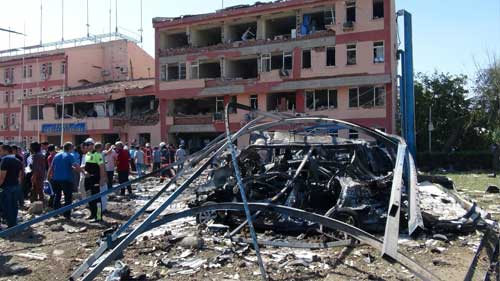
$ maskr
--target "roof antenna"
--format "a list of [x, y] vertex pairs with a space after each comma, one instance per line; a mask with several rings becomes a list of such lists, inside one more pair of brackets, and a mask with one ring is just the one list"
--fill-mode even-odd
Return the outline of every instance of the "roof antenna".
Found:
[[90, 29], [89, 20], [89, 0], [87, 0], [87, 25], [86, 23], [87, 31], [87, 37], [89, 37], [89, 27]]
[[115, 33], [118, 33], [118, 11], [117, 0], [115, 0]]
[[43, 15], [42, 10], [43, 12], [42, 5], [42, 0], [40, 0], [40, 45], [42, 45], [42, 24], [43, 22], [42, 17]]
[[112, 0], [109, 0], [109, 33], [111, 36], [112, 22], [111, 24], [112, 20]]
[[143, 17], [142, 19], [143, 13], [142, 9], [143, 7], [143, 2], [144, 1], [140, 0], [140, 29], [138, 30], [140, 33], [140, 41], [142, 44], [143, 40]]
[[61, 29], [62, 33], [62, 37], [61, 41], [64, 41], [64, 0], [61, 0], [62, 6], [62, 30]]

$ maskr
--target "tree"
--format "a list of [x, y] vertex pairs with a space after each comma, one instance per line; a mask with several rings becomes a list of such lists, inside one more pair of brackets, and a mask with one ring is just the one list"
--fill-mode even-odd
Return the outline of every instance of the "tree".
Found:
[[489, 132], [490, 141], [495, 142], [500, 142], [500, 62], [496, 56], [493, 56], [486, 67], [478, 69], [476, 76], [474, 90], [475, 94], [474, 99], [474, 109], [479, 123], [477, 125]]
[[420, 151], [428, 150], [428, 140], [429, 108], [432, 107], [432, 119], [435, 130], [432, 135], [432, 144], [434, 148], [443, 152], [449, 152], [453, 148], [459, 148], [464, 140], [460, 136], [471, 133], [472, 127], [473, 115], [471, 111], [471, 101], [467, 99], [468, 91], [466, 88], [467, 82], [467, 76], [463, 75], [454, 75], [436, 72], [430, 75], [419, 73], [415, 82], [416, 116], [416, 126], [417, 144]]

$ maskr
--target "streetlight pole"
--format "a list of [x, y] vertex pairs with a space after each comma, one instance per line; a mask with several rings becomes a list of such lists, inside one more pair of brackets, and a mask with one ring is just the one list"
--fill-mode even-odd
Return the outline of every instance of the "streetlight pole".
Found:
[[430, 106], [429, 109], [429, 116], [428, 133], [428, 139], [429, 153], [433, 152], [432, 151], [432, 131], [434, 130], [434, 126], [432, 122], [432, 106]]

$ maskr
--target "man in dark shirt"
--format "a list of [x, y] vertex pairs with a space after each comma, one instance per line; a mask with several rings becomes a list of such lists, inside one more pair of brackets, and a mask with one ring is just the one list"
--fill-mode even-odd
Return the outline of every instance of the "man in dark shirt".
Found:
[[0, 203], [3, 210], [3, 216], [6, 221], [9, 228], [14, 226], [17, 224], [18, 204], [18, 196], [20, 187], [22, 164], [12, 153], [11, 147], [8, 145], [2, 145], [0, 148], [0, 154], [2, 158], [0, 165]]

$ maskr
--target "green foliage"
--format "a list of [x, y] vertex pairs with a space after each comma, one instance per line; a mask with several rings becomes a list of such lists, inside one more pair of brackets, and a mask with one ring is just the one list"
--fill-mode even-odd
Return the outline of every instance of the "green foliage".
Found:
[[455, 75], [440, 73], [442, 74], [434, 73], [430, 75], [419, 73], [415, 82], [416, 116], [416, 130], [418, 150], [423, 151], [428, 150], [428, 136], [429, 114], [429, 108], [432, 107], [432, 119], [435, 130], [432, 133], [432, 142], [433, 150], [448, 152], [455, 148], [459, 148], [464, 134], [470, 133], [473, 116], [471, 112], [471, 101], [467, 99], [468, 91], [466, 87], [468, 81], [466, 75]]

